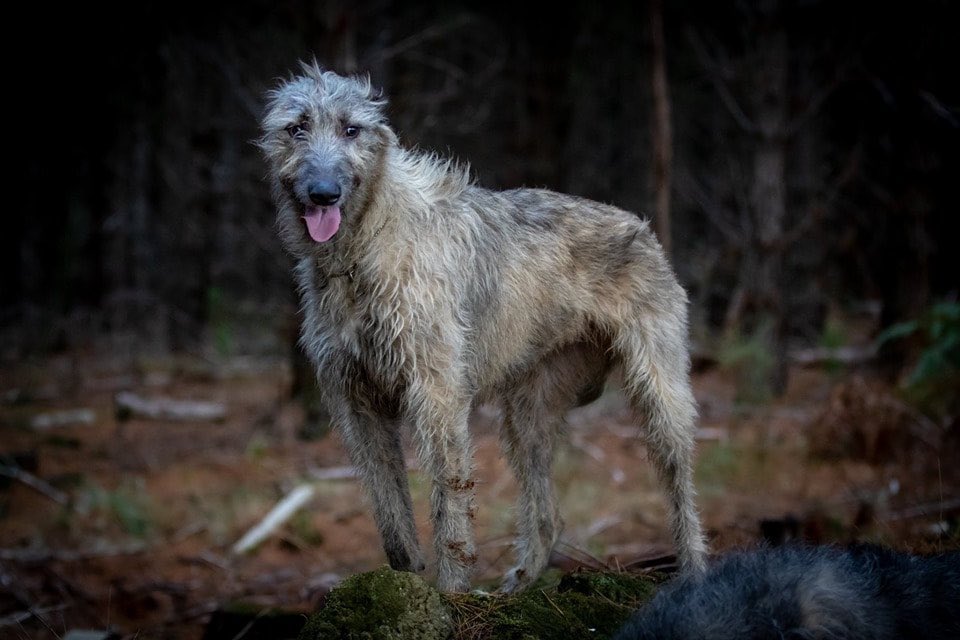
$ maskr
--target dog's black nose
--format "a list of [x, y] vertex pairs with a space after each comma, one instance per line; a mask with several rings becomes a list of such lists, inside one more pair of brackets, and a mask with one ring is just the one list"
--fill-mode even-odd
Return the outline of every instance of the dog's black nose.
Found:
[[338, 184], [331, 180], [319, 180], [309, 185], [308, 190], [308, 195], [312, 203], [319, 206], [327, 206], [335, 204], [339, 199], [341, 195], [341, 190]]

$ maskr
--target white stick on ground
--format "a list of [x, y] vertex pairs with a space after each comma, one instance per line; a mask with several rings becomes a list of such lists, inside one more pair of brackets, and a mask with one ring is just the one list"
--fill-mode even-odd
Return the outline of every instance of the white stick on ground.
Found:
[[232, 548], [233, 553], [239, 555], [251, 550], [272, 534], [276, 529], [291, 517], [313, 497], [314, 489], [312, 485], [304, 484], [298, 486], [280, 501], [259, 523], [248, 531]]
[[42, 430], [79, 425], [90, 425], [94, 424], [96, 416], [92, 410], [84, 408], [71, 410], [59, 411], [44, 413], [34, 416], [31, 420], [31, 427], [35, 430]]
[[863, 364], [871, 361], [877, 357], [877, 349], [873, 344], [864, 346], [845, 346], [833, 348], [819, 347], [794, 350], [789, 353], [790, 360], [803, 366], [816, 366], [834, 362], [847, 365], [854, 365]]
[[156, 420], [187, 421], [193, 420], [208, 421], [222, 421], [226, 415], [226, 406], [220, 403], [197, 401], [181, 400], [163, 397], [145, 398], [131, 392], [125, 392], [116, 393], [115, 400], [116, 408], [119, 416], [126, 414], [131, 417], [138, 417]]

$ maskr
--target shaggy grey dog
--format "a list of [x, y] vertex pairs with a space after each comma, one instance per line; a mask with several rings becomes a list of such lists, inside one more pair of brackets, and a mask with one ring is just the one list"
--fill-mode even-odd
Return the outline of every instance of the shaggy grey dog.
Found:
[[799, 639], [848, 640], [955, 640], [960, 637], [960, 554], [953, 553], [930, 557], [912, 556], [873, 546], [861, 546], [845, 550], [829, 547], [787, 547], [729, 554], [708, 570], [704, 577], [682, 577], [663, 589], [623, 627], [614, 640], [726, 640], [743, 639], [766, 640]]
[[465, 169], [434, 156], [402, 148], [384, 116], [385, 102], [367, 80], [336, 75], [312, 64], [271, 92], [260, 144], [269, 164], [281, 238], [294, 259], [303, 312], [301, 343], [315, 364], [320, 389], [369, 491], [387, 556], [393, 568], [420, 571], [424, 565], [416, 534], [398, 424], [411, 425], [423, 469], [432, 482], [430, 499], [439, 587], [445, 590], [467, 590], [476, 556], [471, 527], [474, 483], [467, 421], [475, 402], [499, 400], [503, 408], [502, 446], [519, 483], [517, 561], [502, 586], [507, 592], [528, 584], [543, 571], [561, 528], [550, 472], [558, 431], [568, 408], [596, 399], [612, 366], [622, 365], [626, 390], [635, 407], [650, 454], [669, 497], [671, 530], [684, 568], [702, 569], [705, 551], [690, 473], [696, 410], [689, 383], [685, 296], [646, 221], [617, 208], [543, 190], [490, 191], [472, 184]]

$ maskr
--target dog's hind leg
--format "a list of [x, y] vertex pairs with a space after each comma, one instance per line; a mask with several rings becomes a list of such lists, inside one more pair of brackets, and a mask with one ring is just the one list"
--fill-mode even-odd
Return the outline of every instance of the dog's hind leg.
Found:
[[682, 569], [699, 573], [705, 569], [706, 547], [695, 502], [695, 492], [692, 475], [696, 407], [689, 381], [689, 359], [685, 337], [686, 325], [682, 309], [677, 307], [667, 312], [663, 310], [647, 311], [639, 323], [620, 327], [613, 344], [623, 361], [625, 388], [644, 427], [643, 436], [662, 485], [668, 494], [670, 526]]
[[426, 567], [417, 537], [413, 510], [398, 424], [394, 421], [382, 421], [361, 412], [344, 409], [336, 416], [341, 432], [374, 507], [374, 516], [390, 566], [397, 570], [420, 572]]
[[501, 437], [504, 450], [520, 487], [517, 509], [516, 565], [506, 574], [501, 590], [507, 593], [525, 587], [537, 579], [548, 564], [550, 554], [562, 530], [562, 524], [551, 474], [551, 468], [557, 443], [564, 425], [563, 417], [570, 408], [592, 402], [602, 393], [607, 374], [612, 364], [605, 350], [590, 340], [569, 345], [550, 354], [524, 376], [512, 382], [504, 397], [504, 416]]
[[527, 586], [540, 575], [547, 565], [550, 554], [562, 528], [556, 496], [551, 477], [551, 467], [558, 433], [562, 420], [559, 416], [548, 415], [537, 390], [520, 389], [505, 400], [502, 433], [503, 448], [520, 487], [517, 509], [516, 565], [506, 574], [501, 591], [512, 592]]

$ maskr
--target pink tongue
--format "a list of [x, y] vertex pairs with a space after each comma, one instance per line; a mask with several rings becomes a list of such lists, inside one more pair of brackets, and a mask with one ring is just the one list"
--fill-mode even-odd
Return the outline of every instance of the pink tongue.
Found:
[[315, 241], [320, 243], [328, 241], [337, 231], [340, 225], [341, 219], [341, 212], [338, 206], [323, 207], [317, 206], [310, 206], [306, 208], [303, 218], [305, 220], [308, 232], [311, 238]]

